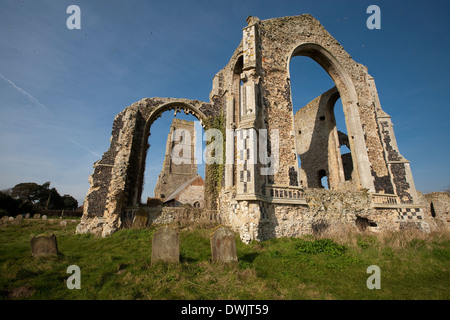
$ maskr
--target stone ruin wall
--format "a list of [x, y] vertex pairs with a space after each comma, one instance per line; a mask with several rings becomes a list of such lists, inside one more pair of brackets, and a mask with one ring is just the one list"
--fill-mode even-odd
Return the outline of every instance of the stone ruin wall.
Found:
[[[262, 20], [250, 17], [248, 26], [243, 29], [243, 40], [233, 55], [228, 65], [217, 74], [213, 86], [212, 94], [225, 92], [222, 99], [227, 108], [227, 128], [246, 128], [240, 124], [243, 120], [239, 112], [239, 93], [236, 89], [236, 78], [255, 85], [257, 117], [250, 125], [256, 129], [279, 129], [280, 170], [274, 176], [258, 177], [254, 183], [254, 196], [245, 200], [240, 196], [238, 166], [227, 169], [226, 184], [220, 199], [220, 216], [240, 234], [244, 242], [282, 236], [293, 236], [310, 233], [322, 222], [330, 228], [338, 224], [354, 226], [365, 224], [374, 231], [401, 229], [412, 225], [424, 231], [429, 231], [428, 216], [424, 214], [422, 205], [418, 201], [408, 161], [401, 156], [397, 148], [390, 118], [381, 108], [373, 78], [368, 73], [366, 67], [355, 62], [336, 40], [310, 15]], [[322, 150], [322, 162], [328, 162], [327, 169], [334, 166], [333, 177], [327, 172], [333, 190], [307, 189], [308, 184], [302, 181], [302, 168], [297, 168], [296, 157], [299, 152], [296, 138], [291, 93], [289, 70], [290, 59], [296, 55], [308, 56], [321, 65], [334, 81], [343, 104], [348, 134], [348, 143], [352, 152], [350, 157], [346, 157], [336, 169], [338, 160], [331, 161], [329, 152]], [[301, 199], [274, 199], [264, 192], [264, 188], [270, 185], [284, 187], [284, 193], [301, 194]], [[257, 56], [254, 63], [241, 66], [239, 59], [248, 55]], [[339, 135], [333, 139], [337, 149], [343, 137]], [[245, 48], [245, 43], [255, 43], [255, 47], [251, 50]], [[238, 152], [235, 139], [234, 156]], [[314, 141], [319, 148], [319, 139]], [[236, 70], [242, 73], [236, 77]]]
[[367, 230], [372, 232], [397, 231], [411, 228], [425, 232], [429, 232], [440, 227], [450, 229], [450, 221], [447, 210], [446, 221], [433, 218], [429, 210], [398, 208], [382, 205], [378, 206], [373, 204], [371, 196], [367, 192], [361, 191], [332, 191], [315, 188], [304, 188], [302, 195], [304, 200], [303, 204], [294, 204], [247, 201], [236, 201], [231, 193], [223, 192], [219, 214], [223, 224], [231, 226], [235, 232], [239, 234], [243, 242], [260, 241], [280, 237], [296, 237], [304, 235], [319, 235], [325, 232], [335, 232], [362, 231]]
[[[290, 82], [288, 66], [292, 55], [299, 46], [312, 43], [325, 49], [324, 54], [329, 54], [344, 71], [345, 77], [340, 74], [341, 70], [329, 65], [327, 61], [313, 49], [307, 48], [299, 54], [309, 56], [323, 66], [330, 75], [339, 91], [342, 101], [347, 121], [354, 119], [352, 123], [347, 124], [350, 141], [351, 149], [355, 150], [356, 141], [366, 147], [356, 151], [360, 159], [354, 162], [355, 170], [365, 165], [370, 168], [371, 172], [359, 170], [355, 176], [357, 184], [372, 191], [380, 191], [379, 178], [388, 176], [382, 144], [380, 140], [374, 107], [373, 94], [370, 90], [369, 81], [370, 76], [367, 72], [367, 68], [355, 62], [336, 40], [321, 26], [319, 22], [309, 15], [266, 20], [261, 22], [261, 45], [264, 81], [265, 91], [270, 93], [265, 96], [267, 115], [270, 127], [284, 128], [281, 122], [292, 118], [292, 107]], [[283, 133], [282, 141], [283, 145], [282, 150], [289, 152], [292, 148], [294, 136], [290, 133], [294, 130], [288, 127]], [[284, 184], [288, 182], [285, 174], [279, 183]], [[280, 165], [288, 167], [296, 165], [291, 162]], [[351, 87], [348, 83], [354, 85], [354, 93]]]
[[[224, 128], [246, 133], [254, 129], [277, 129], [279, 133], [279, 169], [274, 175], [260, 175], [261, 164], [249, 165], [248, 161], [238, 162], [246, 153], [236, 136], [226, 136], [225, 158], [233, 158], [235, 163], [214, 167], [216, 171], [206, 170], [205, 185], [205, 202], [209, 209], [218, 208], [209, 218], [229, 226], [239, 233], [244, 242], [287, 236], [298, 236], [337, 228], [341, 226], [379, 231], [386, 230], [398, 230], [412, 226], [427, 232], [436, 225], [427, 210], [427, 206], [417, 195], [408, 161], [399, 153], [390, 117], [382, 110], [373, 78], [368, 73], [366, 67], [355, 62], [336, 40], [310, 15], [262, 20], [249, 16], [248, 26], [243, 28], [243, 38], [227, 65], [215, 75], [209, 103], [182, 99], [162, 98], [144, 99], [128, 107], [114, 119], [110, 148], [94, 166], [94, 171], [90, 178], [91, 187], [85, 201], [83, 218], [76, 232], [97, 232], [105, 237], [123, 226], [123, 217], [134, 215], [138, 209], [148, 144], [148, 135], [151, 124], [164, 110], [176, 108], [188, 109], [204, 122], [212, 123], [216, 117], [224, 117]], [[297, 55], [308, 56], [321, 65], [334, 81], [344, 108], [353, 170], [350, 183], [341, 172], [331, 178], [331, 190], [309, 188], [302, 183], [302, 174], [297, 165], [298, 146], [292, 105], [289, 66], [290, 59]], [[248, 136], [243, 146], [254, 147], [254, 137]], [[270, 155], [273, 141], [269, 138], [267, 151]], [[333, 166], [328, 153], [328, 174]], [[167, 221], [157, 215], [150, 221]], [[212, 192], [219, 192], [219, 198], [211, 197]], [[161, 217], [171, 216], [165, 212]], [[223, 174], [217, 179], [217, 173]]]
[[419, 193], [419, 201], [423, 204], [425, 215], [434, 218], [432, 219], [437, 227], [450, 228], [450, 192], [435, 192], [423, 195], [424, 194]]
[[194, 208], [184, 207], [165, 207], [157, 206], [155, 207], [142, 207], [138, 210], [142, 210], [147, 218], [144, 225], [142, 226], [131, 225], [131, 227], [148, 227], [152, 225], [162, 225], [178, 223], [183, 224], [213, 224], [217, 225], [217, 221], [221, 221], [217, 215], [217, 211], [213, 210], [199, 210]]
[[173, 109], [195, 114], [198, 119], [203, 122], [217, 114], [218, 110], [214, 105], [196, 100], [165, 98], [145, 98], [126, 108], [116, 116], [113, 125], [109, 148], [104, 154], [102, 158], [94, 164], [94, 171], [89, 178], [90, 188], [84, 202], [83, 216], [81, 222], [77, 227], [77, 233], [84, 233], [89, 232], [107, 236], [121, 228], [126, 208], [139, 206], [142, 190], [144, 172], [146, 161], [151, 161], [151, 157], [147, 158], [148, 142], [151, 124], [165, 111]]
[[[348, 136], [337, 130], [334, 112], [334, 105], [339, 97], [339, 91], [334, 87], [316, 98], [296, 112], [294, 116], [294, 124], [296, 140], [296, 150], [301, 161], [301, 166], [299, 169], [299, 175], [300, 185], [311, 188], [317, 188], [326, 187], [335, 190], [349, 189], [352, 185], [353, 164], [352, 162], [351, 153], [341, 155], [340, 146], [345, 145], [349, 146]], [[323, 172], [328, 177], [328, 186], [322, 186], [319, 173]]]
[[200, 208], [204, 208], [205, 207], [204, 196], [204, 184], [197, 184], [194, 183], [186, 187], [186, 189], [181, 192], [176, 198], [176, 200], [183, 204], [191, 204], [193, 207], [195, 203], [198, 203], [198, 207]]

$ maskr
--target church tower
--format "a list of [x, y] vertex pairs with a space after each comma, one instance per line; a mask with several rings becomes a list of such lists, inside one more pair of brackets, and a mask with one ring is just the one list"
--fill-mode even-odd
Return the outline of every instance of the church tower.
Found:
[[171, 195], [177, 188], [197, 176], [197, 164], [194, 155], [196, 143], [195, 127], [193, 121], [182, 120], [174, 118], [171, 127], [170, 132], [167, 139], [165, 157], [162, 169], [159, 175], [154, 191], [154, 197], [164, 199]]

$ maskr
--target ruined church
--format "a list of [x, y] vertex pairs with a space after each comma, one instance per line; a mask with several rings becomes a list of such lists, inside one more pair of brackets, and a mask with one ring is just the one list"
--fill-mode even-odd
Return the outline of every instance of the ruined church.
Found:
[[[204, 181], [197, 171], [197, 161], [195, 157], [196, 142], [197, 140], [194, 121], [180, 120], [174, 117], [167, 139], [165, 156], [162, 169], [157, 180], [154, 192], [154, 197], [161, 200], [166, 206], [179, 206], [189, 204], [196, 208], [204, 207]], [[175, 162], [173, 157], [177, 157]]]
[[[411, 226], [427, 232], [433, 223], [425, 213], [415, 188], [409, 161], [402, 156], [396, 141], [391, 117], [382, 109], [374, 80], [365, 66], [355, 61], [318, 21], [309, 14], [262, 20], [248, 16], [247, 25], [243, 27], [242, 39], [226, 66], [213, 77], [209, 102], [172, 98], [145, 98], [125, 108], [114, 118], [110, 147], [94, 165], [94, 171], [89, 178], [90, 188], [85, 199], [83, 217], [77, 228], [78, 233], [91, 232], [107, 236], [125, 226], [138, 210], [149, 213], [148, 218], [150, 223], [172, 222], [177, 208], [164, 207], [156, 214], [151, 214], [145, 203], [141, 203], [143, 179], [146, 162], [152, 162], [152, 149], [148, 144], [152, 123], [165, 111], [172, 110], [194, 115], [206, 130], [213, 128], [223, 133], [223, 163], [206, 164], [204, 187], [204, 210], [215, 213], [209, 216], [238, 233], [244, 242], [259, 241], [276, 237], [293, 237], [343, 227], [371, 230], [397, 230]], [[294, 56], [310, 57], [328, 73], [335, 85], [294, 114], [293, 109], [289, 65]], [[347, 134], [337, 131], [334, 113], [335, 103], [341, 98]], [[176, 190], [164, 190], [164, 182], [173, 178], [166, 167], [161, 174], [157, 191], [160, 196], [169, 197]], [[196, 173], [192, 166], [177, 173], [183, 184], [195, 179]], [[342, 145], [348, 146], [350, 152], [346, 154], [339, 153]], [[327, 178], [327, 189], [320, 183], [323, 177]], [[262, 153], [269, 161], [259, 161]]]

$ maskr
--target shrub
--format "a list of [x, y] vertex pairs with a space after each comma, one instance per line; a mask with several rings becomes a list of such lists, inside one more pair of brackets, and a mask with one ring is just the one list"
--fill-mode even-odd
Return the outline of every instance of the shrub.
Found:
[[359, 239], [358, 241], [357, 239], [357, 244], [360, 248], [364, 250], [369, 248], [370, 247], [369, 243], [368, 243], [363, 240]]

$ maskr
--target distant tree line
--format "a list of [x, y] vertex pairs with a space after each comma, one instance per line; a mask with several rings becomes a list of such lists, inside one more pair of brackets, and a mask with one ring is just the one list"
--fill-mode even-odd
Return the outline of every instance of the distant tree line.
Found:
[[50, 182], [46, 182], [41, 185], [31, 182], [24, 183], [20, 183], [12, 188], [0, 191], [0, 216], [7, 215], [13, 216], [20, 214], [39, 212], [50, 210], [73, 210], [77, 208], [78, 204], [77, 200], [68, 194], [61, 196], [55, 188], [50, 188]]

